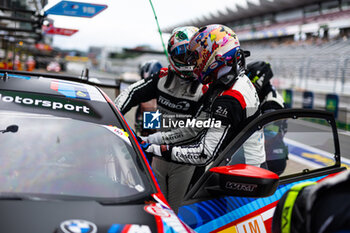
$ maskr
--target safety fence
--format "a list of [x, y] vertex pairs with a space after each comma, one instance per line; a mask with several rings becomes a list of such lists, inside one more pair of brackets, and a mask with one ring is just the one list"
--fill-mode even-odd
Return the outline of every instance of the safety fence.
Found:
[[248, 62], [259, 60], [268, 61], [271, 65], [275, 76], [274, 85], [281, 89], [290, 89], [305, 90], [314, 92], [333, 93], [340, 95], [350, 93], [350, 40], [342, 41], [334, 41], [318, 45], [293, 45], [285, 46], [281, 45], [277, 46], [263, 46], [259, 45], [246, 48], [251, 51], [251, 56], [248, 60]]
[[325, 109], [334, 113], [340, 128], [350, 130], [350, 40], [345, 40], [341, 39], [319, 44], [291, 44], [287, 45], [275, 44], [268, 44], [264, 46], [260, 44], [243, 47], [251, 52], [251, 55], [246, 62], [250, 62], [262, 60], [270, 63], [275, 77], [272, 80], [272, 84], [278, 89], [284, 93], [284, 97], [289, 106], [295, 108], [308, 108]]

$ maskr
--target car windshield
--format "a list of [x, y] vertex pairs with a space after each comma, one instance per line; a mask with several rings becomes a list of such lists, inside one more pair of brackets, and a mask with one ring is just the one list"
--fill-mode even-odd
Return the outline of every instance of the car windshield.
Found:
[[0, 138], [1, 142], [0, 159], [0, 191], [4, 196], [4, 193], [19, 194], [38, 194], [59, 195], [98, 198], [132, 198], [134, 195], [138, 197], [151, 189], [140, 163], [130, 144], [127, 133], [115, 127], [99, 125], [82, 121], [45, 115], [30, 114], [17, 112], [0, 112]]

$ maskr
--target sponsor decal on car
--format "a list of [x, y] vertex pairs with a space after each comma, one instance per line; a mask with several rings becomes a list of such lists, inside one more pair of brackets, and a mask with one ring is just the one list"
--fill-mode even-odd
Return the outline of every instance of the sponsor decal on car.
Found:
[[112, 132], [116, 135], [118, 136], [123, 140], [129, 144], [131, 144], [129, 138], [129, 134], [122, 129], [117, 128], [119, 127], [113, 126], [109, 125], [111, 126], [103, 126]]
[[160, 203], [152, 203], [144, 207], [144, 210], [149, 213], [155, 216], [155, 217], [158, 221], [157, 222], [161, 221], [162, 225], [160, 226], [163, 228], [163, 232], [177, 232], [181, 233], [182, 232], [186, 233], [191, 232], [195, 232], [185, 224], [182, 222], [180, 220], [173, 210], [170, 209], [166, 203], [162, 202], [159, 198], [154, 195], [152, 196], [156, 199], [154, 200], [160, 201]]
[[97, 231], [97, 226], [93, 223], [85, 220], [73, 219], [71, 220], [67, 220], [61, 223], [60, 226], [60, 230], [64, 233], [96, 233]]
[[49, 88], [67, 97], [72, 98], [82, 99], [95, 101], [106, 102], [106, 101], [101, 94], [97, 89], [91, 86], [83, 84], [74, 83], [66, 81], [52, 81]]
[[56, 81], [52, 81], [50, 87], [51, 89], [60, 93], [67, 97], [74, 98], [79, 98], [83, 99], [90, 100], [89, 94], [85, 88], [79, 85], [74, 85], [60, 81], [61, 82]]
[[153, 203], [153, 204], [148, 205], [144, 207], [144, 210], [150, 214], [162, 217], [163, 219], [164, 217], [166, 218], [171, 216], [170, 211], [169, 209], [162, 208], [160, 204]]
[[240, 183], [235, 182], [227, 181], [225, 185], [226, 188], [229, 189], [233, 190], [240, 191], [252, 192], [256, 190], [258, 186], [254, 184], [250, 184]]
[[109, 228], [108, 233], [151, 233], [151, 231], [148, 225], [127, 224], [126, 224], [114, 224]]
[[79, 105], [75, 103], [70, 102], [55, 98], [50, 98], [33, 94], [21, 93], [16, 94], [12, 92], [4, 91], [0, 93], [0, 102], [5, 103], [11, 103], [20, 104], [24, 106], [46, 108], [54, 110], [62, 110], [70, 112], [83, 113], [83, 114], [92, 115], [90, 107], [83, 105]]
[[266, 230], [263, 219], [262, 220], [261, 214], [250, 219], [237, 224], [236, 229], [237, 233], [258, 233], [266, 233]]
[[221, 228], [214, 232], [223, 232], [244, 233], [265, 233], [270, 232], [270, 228], [273, 215], [275, 209], [275, 205], [269, 205], [253, 213], [248, 215], [245, 217], [235, 221], [231, 224], [225, 227]]

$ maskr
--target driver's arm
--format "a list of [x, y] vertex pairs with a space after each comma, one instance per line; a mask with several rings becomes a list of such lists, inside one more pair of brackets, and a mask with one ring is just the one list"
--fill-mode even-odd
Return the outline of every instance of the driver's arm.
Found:
[[131, 108], [143, 102], [149, 101], [157, 96], [157, 85], [159, 78], [157, 73], [156, 75], [152, 75], [151, 77], [141, 80], [131, 85], [126, 89], [120, 93], [114, 102], [115, 104], [121, 112], [123, 114], [127, 113]]

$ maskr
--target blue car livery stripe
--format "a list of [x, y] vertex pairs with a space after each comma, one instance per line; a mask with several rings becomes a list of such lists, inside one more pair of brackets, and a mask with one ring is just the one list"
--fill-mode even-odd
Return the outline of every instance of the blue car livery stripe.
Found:
[[[180, 207], [179, 212], [179, 217], [187, 224], [198, 232], [209, 232], [219, 228], [228, 224], [253, 212], [261, 208], [279, 200], [285, 192], [291, 188], [295, 184], [306, 181], [317, 181], [325, 177], [324, 176], [314, 178], [296, 182], [286, 185], [281, 185], [272, 196], [264, 198], [254, 198], [232, 197], [226, 197], [202, 202]], [[217, 203], [221, 206], [220, 208], [224, 207], [225, 212], [220, 211], [220, 212], [212, 208], [213, 203]]]

